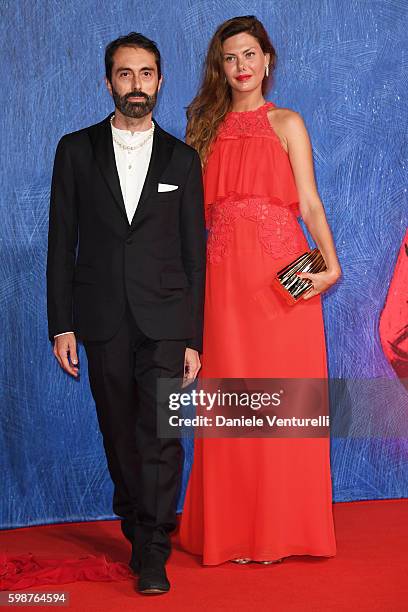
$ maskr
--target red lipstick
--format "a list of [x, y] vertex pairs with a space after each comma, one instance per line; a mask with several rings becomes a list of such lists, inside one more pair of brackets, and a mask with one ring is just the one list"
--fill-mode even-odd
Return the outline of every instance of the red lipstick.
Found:
[[236, 80], [240, 81], [242, 81], [240, 82], [245, 81], [251, 78], [251, 75], [240, 75], [236, 77]]

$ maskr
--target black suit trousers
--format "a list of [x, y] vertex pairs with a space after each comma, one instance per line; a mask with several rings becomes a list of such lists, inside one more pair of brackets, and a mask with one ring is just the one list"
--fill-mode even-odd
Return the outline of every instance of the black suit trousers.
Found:
[[133, 557], [139, 562], [144, 552], [156, 552], [166, 560], [170, 552], [169, 534], [176, 526], [176, 504], [180, 486], [183, 455], [182, 446], [179, 439], [161, 439], [157, 437], [157, 406], [156, 387], [158, 378], [183, 378], [186, 340], [154, 340], [146, 337], [136, 324], [128, 306], [125, 315], [117, 332], [111, 340], [103, 342], [85, 342], [91, 390], [95, 401], [99, 425], [102, 433], [109, 471], [114, 484], [113, 510], [126, 524], [127, 530], [133, 532]]

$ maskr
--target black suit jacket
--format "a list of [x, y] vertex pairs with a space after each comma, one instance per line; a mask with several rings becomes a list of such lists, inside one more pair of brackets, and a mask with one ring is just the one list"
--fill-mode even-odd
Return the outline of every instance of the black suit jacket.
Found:
[[[60, 332], [73, 331], [84, 341], [101, 341], [110, 339], [118, 328], [126, 306], [127, 299], [138, 326], [149, 337], [155, 339], [187, 339], [187, 346], [202, 351], [203, 306], [205, 279], [205, 229], [200, 158], [193, 149], [164, 131], [155, 123], [151, 160], [137, 209], [130, 225], [127, 218], [115, 161], [109, 116], [100, 123], [62, 137], [56, 151], [51, 192], [47, 272], [47, 302], [50, 340]], [[158, 182], [179, 186], [176, 191], [158, 192]]]

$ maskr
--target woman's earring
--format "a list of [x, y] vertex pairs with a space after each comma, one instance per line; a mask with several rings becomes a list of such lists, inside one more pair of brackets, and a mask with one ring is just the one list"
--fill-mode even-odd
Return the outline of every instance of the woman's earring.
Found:
[[269, 65], [267, 64], [265, 68], [265, 76], [268, 77], [269, 75]]

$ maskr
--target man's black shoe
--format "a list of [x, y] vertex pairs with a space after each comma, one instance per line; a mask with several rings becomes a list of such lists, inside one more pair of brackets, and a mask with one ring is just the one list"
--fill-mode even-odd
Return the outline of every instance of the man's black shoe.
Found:
[[144, 594], [162, 594], [168, 592], [170, 589], [170, 584], [167, 577], [164, 562], [154, 558], [152, 555], [148, 555], [147, 559], [143, 559], [138, 584], [138, 592]]

